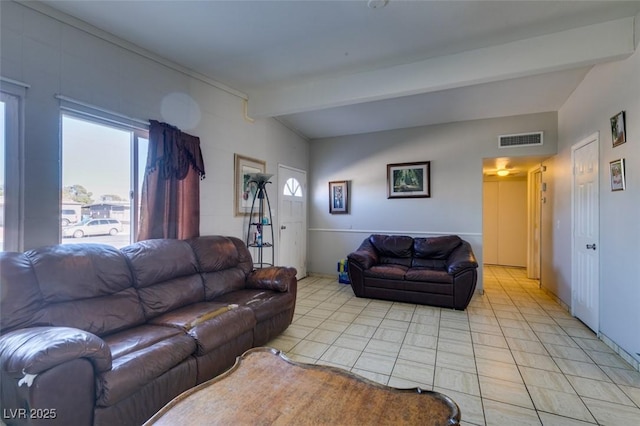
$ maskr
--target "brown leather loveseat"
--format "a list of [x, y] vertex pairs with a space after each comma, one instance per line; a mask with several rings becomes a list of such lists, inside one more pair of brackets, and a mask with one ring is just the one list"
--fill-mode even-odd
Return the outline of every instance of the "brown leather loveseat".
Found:
[[241, 240], [233, 237], [209, 236], [185, 240], [147, 240], [120, 249], [98, 244], [57, 245], [31, 250], [24, 253], [0, 252], [0, 360], [2, 420], [8, 424], [85, 425], [139, 425], [180, 393], [221, 373], [233, 364], [236, 357], [252, 347], [264, 344], [287, 328], [293, 317], [297, 289], [296, 272], [293, 268], [276, 267], [254, 270], [250, 253]]
[[356, 296], [436, 306], [464, 310], [470, 301], [476, 286], [478, 264], [469, 243], [454, 235], [437, 237], [415, 238], [408, 236], [382, 235], [374, 234], [364, 240], [356, 251], [348, 255], [348, 268], [351, 285]]

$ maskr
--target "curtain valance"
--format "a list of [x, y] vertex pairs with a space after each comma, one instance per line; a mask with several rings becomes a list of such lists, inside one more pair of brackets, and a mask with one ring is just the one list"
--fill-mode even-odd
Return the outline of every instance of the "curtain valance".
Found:
[[150, 124], [149, 137], [152, 142], [149, 146], [149, 154], [145, 173], [149, 174], [157, 169], [162, 179], [174, 179], [183, 180], [189, 172], [189, 168], [193, 168], [200, 178], [204, 180], [205, 174], [204, 163], [200, 147], [200, 141], [198, 137], [184, 133], [177, 128], [166, 123], [161, 123], [154, 120], [150, 120]]

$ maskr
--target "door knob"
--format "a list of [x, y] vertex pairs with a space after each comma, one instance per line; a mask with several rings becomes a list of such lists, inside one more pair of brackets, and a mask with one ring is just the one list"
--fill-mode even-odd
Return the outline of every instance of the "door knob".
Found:
[[596, 248], [596, 244], [595, 243], [593, 244], [587, 244], [586, 247], [588, 249], [593, 249], [595, 252]]
[[287, 226], [283, 225], [279, 228], [282, 229], [283, 229], [283, 230], [287, 228], [285, 227]]

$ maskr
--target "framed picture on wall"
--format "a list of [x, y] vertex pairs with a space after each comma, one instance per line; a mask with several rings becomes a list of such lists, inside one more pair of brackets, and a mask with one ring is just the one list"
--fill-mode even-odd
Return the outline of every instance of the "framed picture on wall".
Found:
[[620, 191], [625, 190], [625, 178], [624, 159], [619, 159], [610, 162], [610, 169], [611, 191]]
[[348, 187], [348, 181], [333, 181], [329, 183], [329, 212], [332, 214], [344, 214], [348, 213], [349, 198]]
[[234, 212], [235, 216], [240, 216], [249, 215], [254, 195], [258, 186], [254, 183], [249, 183], [249, 175], [253, 173], [266, 173], [266, 162], [261, 160], [243, 156], [238, 154], [234, 154]]
[[428, 198], [431, 196], [430, 187], [430, 161], [406, 163], [387, 164], [387, 182], [388, 198]]
[[621, 111], [610, 119], [613, 145], [615, 147], [622, 144], [626, 142], [626, 134], [625, 115], [625, 111]]

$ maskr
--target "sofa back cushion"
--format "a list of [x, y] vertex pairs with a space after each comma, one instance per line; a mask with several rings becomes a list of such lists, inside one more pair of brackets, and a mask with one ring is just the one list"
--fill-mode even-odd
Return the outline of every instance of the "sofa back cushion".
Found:
[[414, 243], [414, 258], [413, 267], [425, 267], [437, 269], [446, 267], [446, 261], [455, 248], [457, 248], [462, 242], [459, 236], [454, 235], [446, 236], [419, 238], [415, 238]]
[[407, 236], [383, 235], [375, 234], [370, 236], [369, 240], [378, 253], [380, 264], [396, 264], [410, 267], [412, 262], [414, 238]]
[[37, 325], [37, 319], [43, 303], [37, 281], [29, 260], [23, 253], [11, 252], [0, 252], [0, 332], [4, 333], [12, 329]]
[[150, 319], [167, 312], [190, 304], [204, 301], [204, 289], [202, 277], [198, 272], [197, 260], [191, 246], [183, 240], [171, 239], [153, 239], [141, 241], [120, 249], [129, 261], [134, 278], [134, 285], [137, 289], [146, 318]]
[[38, 317], [38, 323], [44, 325], [76, 327], [98, 335], [103, 335], [143, 323], [145, 319], [133, 282], [129, 267], [125, 258], [118, 250], [110, 246], [101, 244], [71, 244], [44, 247], [27, 251], [25, 255], [31, 263], [42, 299], [42, 308]]
[[253, 263], [251, 255], [245, 244], [239, 238], [220, 236], [204, 236], [186, 240], [192, 247], [198, 261], [199, 267], [204, 279], [205, 293], [206, 300], [211, 300], [220, 295], [245, 288], [247, 275], [253, 270]]

